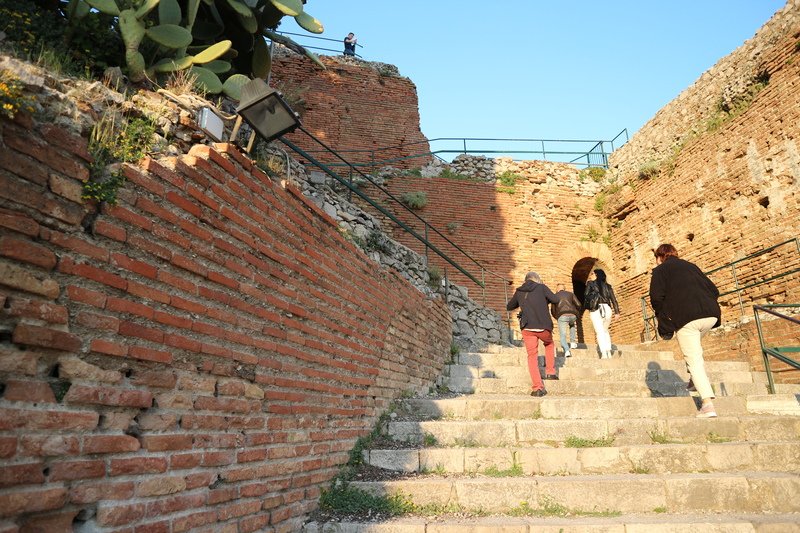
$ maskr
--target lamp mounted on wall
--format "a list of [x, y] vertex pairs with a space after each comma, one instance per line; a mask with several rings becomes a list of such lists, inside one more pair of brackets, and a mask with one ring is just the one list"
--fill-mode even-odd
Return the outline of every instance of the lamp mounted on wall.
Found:
[[242, 87], [240, 103], [237, 109], [238, 117], [230, 138], [234, 141], [241, 125], [242, 119], [255, 130], [248, 143], [247, 149], [248, 153], [252, 148], [256, 133], [268, 142], [296, 129], [300, 124], [299, 117], [283, 99], [278, 91], [268, 86], [264, 80], [256, 78], [252, 80]]

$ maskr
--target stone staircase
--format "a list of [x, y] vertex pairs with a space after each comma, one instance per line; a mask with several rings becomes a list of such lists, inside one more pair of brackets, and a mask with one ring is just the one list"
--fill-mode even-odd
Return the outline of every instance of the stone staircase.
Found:
[[685, 365], [670, 352], [645, 351], [635, 346], [618, 346], [612, 360], [599, 360], [595, 348], [582, 346], [569, 359], [557, 358], [560, 379], [544, 381], [549, 394], [542, 398], [531, 397], [524, 348], [496, 347], [485, 353], [460, 353], [441, 376], [441, 397], [403, 399], [386, 426], [383, 443], [363, 452], [364, 463], [387, 474], [381, 481], [353, 481], [349, 485], [376, 496], [398, 497], [413, 503], [417, 511], [411, 516], [374, 521], [341, 519], [311, 522], [305, 526], [305, 533], [575, 532], [579, 531], [608, 532], [800, 532], [800, 385], [778, 385], [778, 394], [768, 396], [764, 372], [750, 372], [746, 362], [707, 362], [707, 371], [717, 394], [715, 419], [696, 419], [697, 400], [688, 394]]

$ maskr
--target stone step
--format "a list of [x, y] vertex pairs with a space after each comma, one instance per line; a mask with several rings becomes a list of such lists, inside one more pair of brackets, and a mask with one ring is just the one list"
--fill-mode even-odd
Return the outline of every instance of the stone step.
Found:
[[390, 471], [448, 474], [543, 475], [625, 474], [629, 473], [658, 474], [704, 472], [730, 472], [758, 470], [772, 472], [800, 472], [800, 440], [785, 442], [777, 441], [773, 442], [640, 445], [578, 448], [526, 447], [498, 448], [442, 448], [372, 449], [363, 452], [365, 464]]
[[[593, 380], [560, 380], [545, 380], [545, 387], [550, 394], [575, 396], [618, 397], [666, 397], [689, 396], [685, 382], [658, 382], [609, 380], [605, 381]], [[531, 390], [531, 382], [527, 372], [520, 370], [517, 375], [506, 378], [458, 378], [446, 376], [441, 378], [440, 385], [451, 392], [469, 394], [529, 394]], [[766, 383], [744, 383], [711, 381], [717, 397], [740, 395], [762, 395], [768, 392]], [[800, 385], [781, 384], [776, 390], [780, 392], [800, 392]]]
[[[597, 358], [583, 358], [577, 357], [565, 358], [561, 356], [556, 356], [556, 367], [597, 368], [625, 368], [659, 370], [672, 370], [678, 372], [685, 372], [686, 367], [683, 360], [676, 360], [672, 358], [660, 360], [649, 358], [615, 357], [611, 359], [602, 360]], [[480, 354], [473, 353], [469, 354], [462, 354], [454, 358], [454, 364], [476, 367], [482, 369], [493, 369], [497, 367], [516, 367], [527, 368], [527, 356], [523, 354], [515, 355]], [[706, 361], [706, 367], [708, 371], [724, 371], [745, 372], [750, 371], [750, 363], [738, 361]], [[539, 356], [539, 366], [544, 366], [544, 354]]]
[[[794, 393], [782, 394], [779, 392], [773, 395], [755, 395], [747, 397], [747, 411], [754, 413], [760, 413], [779, 414], [800, 416], [800, 393]], [[777, 392], [785, 389], [783, 385], [776, 385]]]
[[[691, 397], [652, 398], [595, 398], [547, 396], [540, 398], [524, 395], [495, 395], [489, 396], [467, 395], [454, 398], [440, 399], [416, 398], [401, 400], [395, 413], [403, 418], [461, 420], [507, 420], [541, 418], [548, 419], [661, 418], [681, 416], [695, 416], [698, 407]], [[716, 398], [715, 405], [718, 413], [728, 416], [747, 414], [750, 397], [733, 396]], [[756, 402], [761, 402], [762, 396], [755, 396]], [[782, 395], [784, 401], [794, 396]]]
[[303, 533], [687, 533], [795, 533], [799, 531], [800, 516], [792, 513], [778, 514], [673, 514], [659, 513], [648, 515], [629, 515], [614, 517], [521, 517], [497, 516], [467, 518], [431, 517], [404, 517], [375, 522], [342, 521], [338, 522], [309, 522], [304, 526]]
[[[680, 382], [684, 384], [688, 383], [689, 375], [685, 368], [677, 370], [637, 367], [613, 368], [594, 366], [575, 367], [571, 366], [565, 366], [557, 369], [557, 373], [561, 379], [587, 380], [658, 381], [673, 383]], [[443, 376], [466, 379], [487, 378], [512, 378], [522, 373], [527, 373], [527, 366], [510, 366], [476, 367], [468, 365], [446, 365], [443, 370]], [[713, 382], [761, 383], [766, 384], [768, 380], [765, 372], [718, 370], [714, 367], [706, 367], [709, 379]], [[544, 374], [544, 369], [540, 366], [540, 372]]]
[[769, 472], [738, 472], [734, 473], [686, 474], [639, 474], [564, 476], [531, 476], [496, 478], [487, 476], [453, 477], [428, 476], [402, 480], [366, 482], [351, 482], [350, 486], [378, 496], [398, 495], [420, 506], [428, 505], [507, 514], [515, 510], [552, 508], [556, 506], [576, 511], [612, 513], [654, 513], [662, 510], [670, 513], [729, 512], [762, 513], [800, 513], [800, 475], [793, 473]]
[[800, 417], [764, 415], [741, 415], [702, 419], [682, 416], [662, 418], [574, 419], [479, 420], [457, 421], [446, 420], [392, 421], [387, 424], [387, 436], [396, 442], [417, 446], [423, 444], [442, 446], [482, 447], [528, 446], [539, 444], [554, 446], [573, 438], [588, 440], [608, 440], [607, 445], [644, 444], [663, 442], [688, 443], [707, 443], [722, 439], [738, 442], [757, 442], [771, 440], [800, 441]]

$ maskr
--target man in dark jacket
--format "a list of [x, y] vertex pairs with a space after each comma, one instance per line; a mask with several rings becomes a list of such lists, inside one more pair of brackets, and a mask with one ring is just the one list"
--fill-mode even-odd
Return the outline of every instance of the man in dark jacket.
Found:
[[[560, 341], [565, 357], [571, 357], [570, 348], [577, 348], [576, 333], [577, 316], [580, 312], [581, 304], [574, 294], [566, 290], [565, 285], [559, 283], [558, 290], [555, 294], [557, 302], [550, 305], [552, 316], [557, 319]], [[567, 331], [569, 331], [570, 342], [567, 344]]]
[[705, 371], [701, 339], [708, 331], [721, 324], [721, 310], [717, 301], [719, 291], [712, 281], [695, 265], [679, 258], [677, 250], [670, 244], [661, 244], [654, 252], [658, 266], [653, 270], [649, 293], [650, 299], [658, 321], [658, 331], [666, 338], [670, 338], [674, 332], [691, 377], [690, 387], [694, 387], [702, 400], [702, 406], [697, 416], [703, 418], [717, 417], [712, 401], [715, 397], [709, 380]]
[[532, 396], [544, 396], [546, 392], [539, 370], [538, 359], [538, 343], [540, 339], [545, 347], [545, 379], [558, 379], [555, 367], [555, 348], [552, 335], [553, 324], [548, 311], [548, 302], [557, 303], [556, 297], [548, 287], [542, 283], [538, 274], [534, 272], [527, 272], [524, 284], [516, 289], [514, 294], [507, 304], [507, 310], [513, 310], [520, 307], [520, 327], [528, 358], [528, 367], [532, 384]]

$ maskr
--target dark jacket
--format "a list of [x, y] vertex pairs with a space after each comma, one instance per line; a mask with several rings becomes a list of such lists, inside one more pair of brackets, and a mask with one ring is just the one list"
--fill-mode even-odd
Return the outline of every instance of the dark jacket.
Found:
[[662, 336], [669, 337], [688, 323], [701, 318], [715, 317], [717, 321], [714, 328], [721, 324], [721, 310], [717, 301], [719, 291], [712, 281], [694, 264], [673, 256], [668, 256], [663, 263], [654, 268], [650, 285], [649, 296], [658, 321], [658, 330]]
[[519, 307], [521, 309], [520, 324], [520, 329], [539, 329], [552, 331], [553, 327], [553, 323], [548, 310], [548, 302], [553, 303], [557, 303], [557, 298], [549, 288], [543, 284], [528, 280], [521, 286], [517, 288], [514, 294], [507, 304], [507, 310], [513, 310]]
[[605, 282], [601, 284], [596, 280], [588, 281], [584, 294], [587, 294], [591, 291], [598, 291], [600, 294], [600, 298], [599, 302], [607, 304], [611, 306], [615, 314], [620, 314], [619, 306], [615, 294], [611, 285]]
[[581, 304], [574, 294], [565, 290], [555, 293], [557, 300], [557, 302], [550, 305], [551, 315], [557, 319], [564, 314], [579, 315], [580, 313]]

